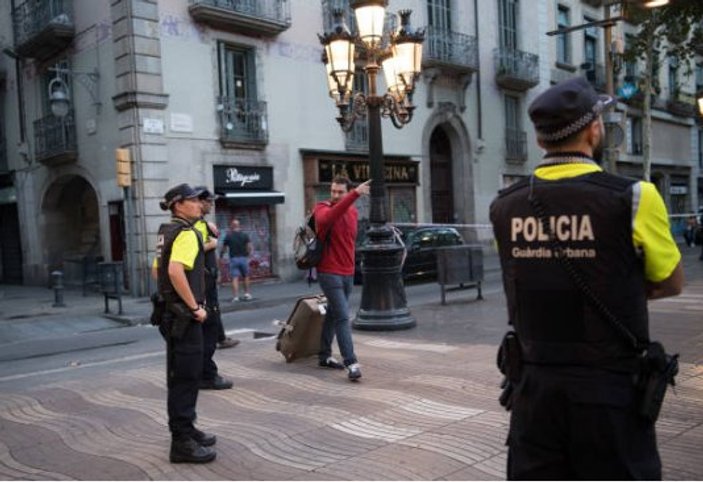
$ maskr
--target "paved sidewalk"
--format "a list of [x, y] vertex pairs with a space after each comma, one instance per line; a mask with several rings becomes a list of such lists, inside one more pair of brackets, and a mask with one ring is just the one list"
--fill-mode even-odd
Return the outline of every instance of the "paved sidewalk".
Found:
[[[67, 367], [62, 373], [37, 377], [35, 385], [20, 390], [11, 380], [0, 381], [0, 479], [332, 480], [504, 480], [508, 415], [497, 403], [499, 375], [494, 365], [496, 346], [506, 326], [504, 297], [493, 295], [481, 302], [465, 296], [444, 306], [437, 301], [413, 308], [419, 326], [410, 330], [383, 333], [353, 332], [364, 376], [359, 383], [350, 383], [343, 372], [317, 368], [314, 358], [288, 364], [274, 349], [273, 339], [247, 340], [236, 349], [217, 352], [219, 368], [236, 383], [233, 390], [201, 392], [198, 404], [199, 426], [218, 435], [218, 460], [205, 466], [173, 465], [167, 462], [169, 436], [166, 425], [163, 351], [143, 353], [138, 360], [124, 360], [105, 365]], [[654, 302], [650, 304], [653, 338], [661, 339], [668, 348], [681, 352], [682, 360], [676, 391], [668, 393], [657, 429], [666, 480], [702, 480], [703, 472], [703, 263], [685, 250], [688, 282], [683, 296]]]

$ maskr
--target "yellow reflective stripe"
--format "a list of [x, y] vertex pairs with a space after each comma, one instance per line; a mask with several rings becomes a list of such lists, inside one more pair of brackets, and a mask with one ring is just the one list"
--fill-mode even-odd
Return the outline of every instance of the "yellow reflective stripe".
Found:
[[569, 178], [596, 172], [602, 171], [601, 167], [595, 164], [585, 163], [566, 163], [564, 164], [557, 164], [549, 166], [537, 167], [534, 173], [538, 178], [548, 180], [557, 180], [565, 178]]
[[638, 196], [636, 209], [633, 219], [633, 243], [638, 252], [642, 253], [644, 261], [645, 278], [649, 281], [656, 282], [662, 281], [669, 277], [681, 259], [681, 255], [671, 233], [666, 207], [655, 186], [649, 182], [641, 181], [637, 183], [638, 189], [633, 189], [633, 211], [635, 207], [635, 195]]
[[207, 243], [209, 240], [209, 232], [208, 230], [206, 221], [205, 221], [201, 219], [197, 221], [196, 222], [194, 226], [201, 234], [201, 238], [203, 239], [203, 243]]
[[199, 250], [199, 246], [196, 232], [191, 229], [184, 229], [177, 236], [173, 244], [170, 261], [178, 262], [184, 265], [186, 270], [190, 270], [192, 269]]

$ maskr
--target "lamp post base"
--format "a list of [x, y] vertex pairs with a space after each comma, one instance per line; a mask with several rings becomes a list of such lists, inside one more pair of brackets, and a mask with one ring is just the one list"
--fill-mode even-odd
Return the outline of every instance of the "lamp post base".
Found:
[[407, 329], [416, 326], [416, 322], [407, 306], [407, 302], [401, 274], [401, 266], [404, 249], [396, 240], [392, 229], [387, 225], [373, 226], [368, 230], [369, 243], [360, 250], [363, 257], [362, 275], [364, 280], [360, 308], [353, 323], [354, 328], [362, 330], [385, 331]]

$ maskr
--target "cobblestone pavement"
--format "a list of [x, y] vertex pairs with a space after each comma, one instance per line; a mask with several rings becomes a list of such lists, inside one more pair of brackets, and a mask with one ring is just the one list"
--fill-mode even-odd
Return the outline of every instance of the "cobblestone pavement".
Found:
[[[235, 380], [234, 390], [201, 392], [198, 403], [199, 427], [217, 435], [218, 460], [208, 465], [172, 465], [168, 461], [169, 434], [166, 425], [163, 352], [145, 353], [138, 363], [116, 363], [106, 372], [86, 367], [63, 380], [17, 391], [10, 382], [0, 383], [0, 479], [90, 479], [381, 480], [490, 480], [505, 479], [507, 414], [497, 403], [499, 376], [494, 365], [496, 345], [504, 328], [504, 299], [494, 294], [485, 301], [461, 301], [442, 306], [437, 302], [416, 309], [417, 329], [387, 333], [354, 332], [357, 353], [362, 363], [363, 379], [351, 384], [342, 371], [317, 368], [314, 358], [286, 364], [270, 339], [246, 341], [235, 350], [217, 351], [221, 372]], [[667, 347], [683, 354], [676, 392], [669, 392], [657, 427], [666, 480], [703, 480], [703, 296], [703, 276], [693, 276], [681, 297], [653, 302], [650, 307], [654, 337], [663, 340]]]

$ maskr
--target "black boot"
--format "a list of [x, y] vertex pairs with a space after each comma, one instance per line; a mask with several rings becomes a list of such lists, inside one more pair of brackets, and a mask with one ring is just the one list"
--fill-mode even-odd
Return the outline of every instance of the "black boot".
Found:
[[210, 447], [216, 443], [216, 436], [213, 434], [209, 434], [199, 430], [195, 429], [191, 437], [199, 444], [204, 447]]
[[170, 463], [206, 463], [215, 459], [216, 453], [213, 449], [202, 446], [191, 437], [172, 439], [170, 454]]

